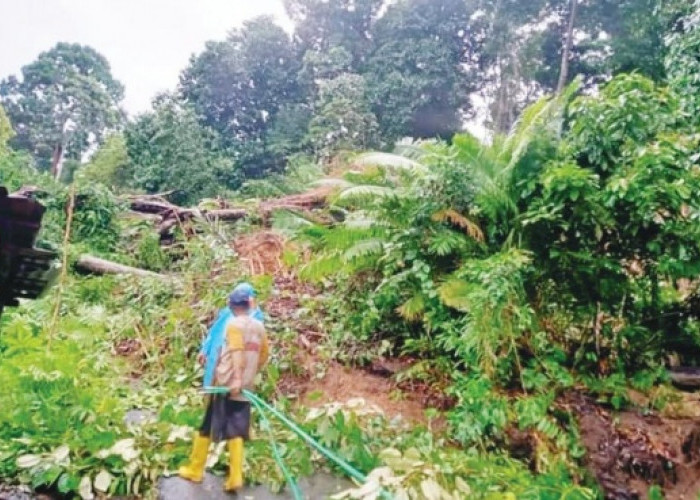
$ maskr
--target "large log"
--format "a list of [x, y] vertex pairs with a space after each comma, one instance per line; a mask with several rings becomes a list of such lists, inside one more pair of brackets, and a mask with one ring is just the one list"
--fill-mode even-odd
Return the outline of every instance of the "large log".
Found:
[[681, 389], [688, 390], [695, 390], [700, 389], [700, 368], [696, 367], [674, 367], [669, 370], [669, 375], [671, 380], [674, 385]]
[[147, 270], [124, 265], [114, 262], [85, 254], [80, 256], [76, 264], [76, 268], [83, 271], [99, 275], [110, 274], [128, 274], [147, 277], [157, 277], [165, 279], [166, 276]]
[[158, 198], [152, 198], [137, 197], [129, 199], [130, 207], [135, 212], [161, 215], [164, 219], [174, 218], [184, 220], [197, 216], [201, 216], [206, 219], [233, 220], [241, 219], [247, 217], [247, 211], [243, 209], [226, 209], [200, 210], [196, 208], [190, 208], [180, 207]]
[[[159, 218], [156, 229], [162, 240], [166, 238], [173, 228], [182, 222], [197, 218], [209, 221], [235, 221], [249, 217], [249, 212], [244, 208], [229, 208], [205, 209], [180, 207], [171, 203], [160, 195], [138, 195], [127, 198], [132, 212], [151, 215]], [[269, 223], [270, 214], [278, 210], [288, 210], [308, 212], [326, 205], [328, 196], [332, 190], [326, 187], [322, 187], [305, 193], [263, 201], [258, 205], [258, 209], [265, 225]]]
[[157, 214], [161, 214], [166, 212], [179, 210], [181, 208], [164, 200], [149, 198], [143, 198], [139, 197], [137, 198], [131, 198], [129, 201], [131, 209], [138, 212]]

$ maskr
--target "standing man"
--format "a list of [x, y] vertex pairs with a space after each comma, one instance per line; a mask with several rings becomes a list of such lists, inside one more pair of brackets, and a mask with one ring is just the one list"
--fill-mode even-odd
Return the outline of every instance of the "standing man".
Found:
[[269, 351], [267, 339], [262, 322], [262, 313], [255, 304], [253, 287], [247, 283], [242, 283], [235, 288], [229, 297], [227, 309], [220, 311], [219, 316], [212, 326], [199, 354], [200, 363], [205, 364], [204, 387], [216, 385], [229, 387], [229, 392], [223, 395], [219, 394], [209, 397], [203, 424], [194, 437], [189, 463], [179, 468], [178, 473], [181, 477], [196, 482], [202, 482], [210, 443], [224, 440], [228, 441], [229, 459], [229, 474], [224, 487], [225, 491], [235, 491], [243, 486], [242, 466], [243, 462], [243, 441], [248, 439], [250, 420], [250, 403], [241, 393], [242, 388], [252, 390], [254, 377], [267, 360]]
[[[228, 321], [232, 316], [232, 310], [228, 307], [221, 309], [217, 318], [211, 327], [203, 343], [198, 356], [198, 360], [205, 368], [203, 387], [212, 386], [217, 357], [223, 343], [225, 331], [225, 327]], [[252, 317], [257, 320], [264, 323], [264, 316], [262, 311], [256, 304], [256, 294], [253, 287], [250, 283], [244, 282], [237, 285], [234, 290], [246, 297], [249, 302]]]

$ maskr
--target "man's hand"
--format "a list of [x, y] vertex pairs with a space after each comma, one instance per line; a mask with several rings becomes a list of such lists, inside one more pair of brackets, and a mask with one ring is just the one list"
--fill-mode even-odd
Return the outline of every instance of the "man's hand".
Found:
[[240, 394], [242, 387], [242, 383], [239, 381], [235, 381], [231, 384], [230, 389], [230, 395], [233, 396]]
[[206, 364], [206, 355], [205, 357], [204, 353], [200, 353], [197, 358], [198, 363], [203, 366]]

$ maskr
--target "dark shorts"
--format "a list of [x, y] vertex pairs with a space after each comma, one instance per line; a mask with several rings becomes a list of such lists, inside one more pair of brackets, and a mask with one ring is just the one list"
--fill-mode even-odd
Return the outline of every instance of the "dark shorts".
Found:
[[249, 433], [251, 409], [249, 402], [232, 400], [226, 395], [215, 395], [210, 398], [205, 414], [204, 421], [200, 429], [201, 436], [208, 436], [215, 442], [241, 437], [245, 440], [249, 440]]

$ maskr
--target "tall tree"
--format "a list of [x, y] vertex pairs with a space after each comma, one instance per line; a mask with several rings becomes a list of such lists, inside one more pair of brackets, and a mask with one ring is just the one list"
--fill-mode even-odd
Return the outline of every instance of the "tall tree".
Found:
[[225, 42], [209, 42], [204, 52], [191, 58], [189, 65], [182, 74], [180, 80], [180, 93], [185, 102], [191, 104], [203, 125], [213, 128], [220, 134], [225, 146], [233, 149], [237, 156], [237, 164], [250, 175], [258, 175], [279, 165], [279, 159], [272, 156], [266, 142], [266, 134], [280, 107], [300, 99], [296, 77], [300, 64], [287, 34], [268, 17], [260, 17], [245, 23], [242, 29], [233, 31]]
[[[549, 50], [545, 56], [551, 64], [554, 60], [562, 61], [562, 54], [570, 39], [571, 43], [569, 62], [568, 80], [582, 74], [590, 84], [606, 80], [620, 73], [638, 72], [657, 81], [665, 78], [664, 60], [666, 53], [664, 38], [687, 9], [688, 0], [578, 0], [574, 3], [569, 0], [549, 0], [548, 11], [552, 13], [549, 28]], [[551, 75], [540, 80], [549, 89], [555, 88]], [[573, 37], [568, 37], [570, 16], [574, 12]]]
[[176, 200], [182, 202], [195, 202], [203, 197], [216, 195], [229, 187], [238, 187], [240, 179], [236, 175], [231, 160], [221, 153], [217, 134], [212, 130], [199, 124], [194, 112], [171, 95], [161, 95], [154, 100], [152, 112], [141, 115], [125, 129], [126, 146], [129, 158], [133, 164], [134, 184], [147, 192], [152, 193], [168, 190], [177, 190]]
[[475, 19], [485, 41], [480, 56], [480, 91], [491, 104], [490, 125], [499, 132], [507, 131], [522, 108], [543, 94], [560, 90], [579, 74], [588, 85], [597, 84], [619, 73], [637, 71], [656, 80], [663, 79], [665, 74], [663, 64], [665, 53], [663, 39], [668, 29], [678, 18], [678, 6], [686, 0], [534, 0], [527, 2], [512, 0], [485, 0], [479, 3], [479, 10], [482, 14]]
[[366, 96], [366, 88], [364, 78], [356, 74], [344, 73], [335, 78], [321, 82], [314, 115], [309, 126], [309, 134], [311, 143], [317, 154], [323, 158], [329, 158], [341, 150], [367, 149], [378, 145], [377, 135], [378, 129], [376, 118], [370, 109]]
[[478, 93], [490, 104], [487, 122], [491, 129], [497, 132], [507, 133], [520, 110], [528, 103], [541, 94], [541, 88], [536, 79], [537, 72], [542, 71], [548, 74], [556, 70], [556, 66], [543, 68], [539, 45], [539, 39], [543, 30], [540, 26], [547, 14], [547, 0], [533, 0], [526, 2], [515, 0], [488, 0], [476, 4], [478, 15], [472, 16], [472, 29], [478, 33], [483, 42], [478, 55], [479, 77]]
[[0, 83], [0, 101], [5, 107], [17, 131], [13, 144], [32, 153], [41, 169], [50, 169], [55, 177], [60, 177], [61, 166], [64, 159], [80, 160], [83, 154], [107, 132], [120, 124], [122, 116], [119, 106], [124, 90], [122, 85], [112, 76], [110, 66], [106, 58], [90, 47], [77, 44], [59, 43], [49, 51], [41, 53], [36, 61], [22, 68], [22, 79], [12, 76]]
[[574, 42], [574, 29], [576, 20], [576, 16], [578, 4], [578, 0], [569, 0], [567, 27], [563, 43], [559, 79], [557, 84], [556, 93], [560, 95], [568, 81], [569, 75], [569, 62], [571, 50]]
[[386, 12], [373, 26], [371, 34], [374, 48], [362, 73], [367, 79], [372, 108], [378, 118], [383, 135], [391, 140], [402, 136], [425, 137], [439, 136], [448, 137], [461, 127], [461, 119], [464, 112], [470, 110], [469, 95], [474, 83], [474, 59], [478, 41], [474, 32], [470, 28], [470, 12], [464, 0], [402, 0], [389, 6]]
[[700, 0], [693, 0], [692, 7], [688, 3], [688, 8], [675, 13], [686, 14], [680, 18], [678, 30], [669, 37], [669, 52], [666, 62], [666, 66], [671, 87], [677, 92], [680, 97], [682, 116], [687, 117], [694, 127], [700, 126], [700, 95], [698, 91], [698, 81], [700, 77], [700, 60], [697, 53], [700, 48]]
[[327, 53], [334, 47], [342, 47], [352, 56], [352, 69], [356, 70], [364, 60], [371, 46], [372, 41], [370, 34], [371, 25], [383, 6], [385, 0], [284, 0], [284, 4], [288, 14], [296, 22], [295, 40], [302, 54], [311, 51], [319, 53]]
[[87, 164], [77, 171], [75, 178], [84, 180], [90, 183], [101, 183], [109, 187], [114, 193], [133, 186], [134, 178], [133, 165], [129, 159], [125, 137], [123, 133], [116, 133], [106, 137], [103, 142]]

